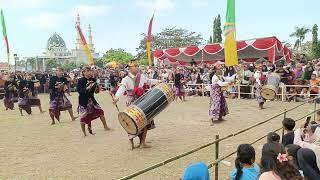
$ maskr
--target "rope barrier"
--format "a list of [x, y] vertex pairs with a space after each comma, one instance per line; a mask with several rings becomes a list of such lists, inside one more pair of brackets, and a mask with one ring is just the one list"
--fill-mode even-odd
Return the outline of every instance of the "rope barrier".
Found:
[[[136, 172], [132, 174], [121, 178], [120, 180], [125, 180], [130, 179], [137, 176], [154, 169], [162, 166], [176, 160], [181, 158], [198, 151], [214, 144], [230, 138], [236, 136], [245, 132], [253, 128], [263, 124], [272, 120], [284, 114], [304, 105], [308, 103], [309, 101], [303, 103], [291, 108], [266, 120], [253, 125], [238, 131], [238, 132], [231, 134], [228, 135], [224, 137], [211, 142], [189, 151], [181, 154], [174, 157], [172, 157], [166, 160], [146, 168]], [[217, 162], [219, 162], [233, 155], [234, 154], [230, 154], [218, 159]], [[319, 98], [315, 98], [314, 99], [310, 100], [311, 102]], [[213, 163], [209, 165], [211, 167], [215, 164]], [[264, 137], [260, 139], [260, 140], [264, 138]]]

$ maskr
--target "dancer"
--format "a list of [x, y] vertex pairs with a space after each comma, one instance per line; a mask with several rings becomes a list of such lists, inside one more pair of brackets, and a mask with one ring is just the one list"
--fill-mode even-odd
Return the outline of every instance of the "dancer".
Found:
[[42, 109], [40, 99], [36, 97], [35, 92], [34, 82], [32, 80], [32, 76], [29, 74], [27, 74], [25, 80], [21, 80], [18, 87], [19, 91], [19, 97], [18, 102], [19, 110], [22, 117], [23, 115], [22, 109], [23, 111], [24, 109], [27, 113], [27, 114], [31, 115], [32, 112], [31, 107], [38, 106], [39, 109], [41, 113], [45, 113], [44, 112]]
[[[159, 80], [151, 79], [149, 79], [143, 75], [139, 73], [139, 69], [138, 64], [136, 60], [131, 60], [128, 65], [129, 69], [129, 74], [124, 78], [123, 78], [121, 83], [115, 95], [114, 100], [113, 100], [115, 105], [119, 101], [119, 97], [124, 95], [125, 91], [126, 92], [128, 99], [126, 103], [127, 105], [128, 106], [134, 102], [138, 97], [142, 96], [144, 92], [143, 88], [144, 84], [156, 84], [160, 82]], [[138, 136], [140, 140], [140, 143], [138, 147], [147, 148], [151, 147], [150, 146], [146, 144], [145, 139], [146, 141], [147, 131], [155, 128], [155, 124], [152, 120], [146, 127], [142, 129], [140, 133], [136, 136], [137, 135], [128, 135], [132, 150], [135, 148], [134, 145], [133, 139]]]
[[255, 88], [256, 92], [255, 90], [256, 100], [257, 100], [259, 104], [259, 108], [261, 109], [265, 109], [264, 108], [263, 106], [266, 100], [262, 97], [261, 92], [262, 91], [262, 87], [266, 79], [266, 76], [263, 74], [262, 69], [262, 65], [260, 64], [258, 64], [256, 69], [257, 69], [254, 75], [255, 80], [256, 78]]
[[78, 117], [74, 117], [71, 103], [68, 99], [65, 94], [65, 91], [67, 83], [67, 79], [63, 76], [64, 72], [62, 68], [57, 68], [56, 73], [56, 75], [51, 77], [50, 80], [49, 84], [50, 96], [50, 100], [49, 113], [52, 121], [51, 125], [55, 124], [55, 117], [60, 123], [60, 111], [64, 111], [68, 110], [70, 116], [72, 121], [73, 121]]
[[99, 93], [100, 91], [100, 85], [98, 85], [97, 81], [94, 77], [93, 72], [91, 68], [87, 66], [84, 66], [82, 72], [82, 77], [78, 80], [77, 89], [77, 90], [79, 94], [79, 102], [78, 111], [81, 115], [80, 116], [81, 129], [85, 137], [86, 135], [85, 124], [87, 124], [88, 128], [88, 132], [93, 135], [94, 134], [92, 130], [91, 123], [91, 121], [95, 119], [100, 118], [105, 130], [110, 130], [108, 126], [107, 125], [106, 120], [104, 114], [104, 112], [99, 105], [94, 96], [94, 93]]
[[178, 96], [180, 100], [185, 101], [185, 90], [184, 85], [185, 81], [184, 80], [184, 76], [181, 71], [180, 67], [177, 67], [177, 72], [174, 77], [174, 83], [176, 94], [176, 102], [178, 98]]
[[223, 81], [225, 81], [222, 75], [223, 73], [221, 69], [218, 69], [214, 75], [213, 74], [212, 81], [210, 94], [209, 113], [209, 117], [212, 123], [211, 124], [212, 127], [214, 123], [214, 120], [218, 120], [220, 121], [224, 119], [222, 118], [228, 114], [229, 114], [227, 103], [223, 94], [222, 87], [226, 86], [230, 83], [226, 82]]
[[11, 110], [15, 109], [14, 108], [15, 97], [17, 93], [17, 89], [18, 85], [16, 80], [15, 79], [14, 75], [10, 75], [8, 79], [5, 81], [4, 88], [5, 92], [4, 97], [4, 105], [6, 110], [10, 109]]

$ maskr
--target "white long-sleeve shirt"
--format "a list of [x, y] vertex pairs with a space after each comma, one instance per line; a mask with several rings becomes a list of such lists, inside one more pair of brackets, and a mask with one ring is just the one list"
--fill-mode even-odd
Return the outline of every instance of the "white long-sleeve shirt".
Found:
[[[126, 77], [122, 79], [120, 86], [117, 91], [115, 95], [115, 97], [118, 97], [123, 96], [126, 91], [132, 91], [134, 89], [136, 78], [137, 77], [130, 73], [126, 76]], [[154, 79], [150, 79], [145, 76], [146, 75], [141, 74], [140, 81], [138, 87], [139, 88], [141, 88], [146, 84], [150, 85], [159, 83], [161, 81]]]
[[212, 85], [218, 84], [219, 86], [223, 87], [224, 86], [228, 86], [228, 84], [230, 83], [221, 81], [217, 75], [213, 75], [212, 80]]

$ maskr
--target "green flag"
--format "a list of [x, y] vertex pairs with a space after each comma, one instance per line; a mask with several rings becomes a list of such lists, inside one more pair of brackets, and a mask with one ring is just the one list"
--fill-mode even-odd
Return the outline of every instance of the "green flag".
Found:
[[1, 17], [2, 29], [3, 35], [5, 42], [7, 50], [7, 54], [8, 64], [10, 63], [10, 55], [9, 46], [7, 33], [6, 29], [5, 20], [2, 8], [1, 10]]
[[237, 44], [235, 38], [236, 33], [235, 28], [235, 0], [228, 0], [227, 2], [227, 6], [226, 21], [224, 29], [225, 41], [224, 51], [225, 57], [225, 65], [228, 66], [233, 66], [238, 65], [237, 46]]

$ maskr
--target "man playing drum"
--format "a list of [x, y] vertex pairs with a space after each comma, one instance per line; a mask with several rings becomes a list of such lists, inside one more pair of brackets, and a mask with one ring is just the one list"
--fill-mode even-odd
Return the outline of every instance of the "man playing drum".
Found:
[[[127, 105], [128, 106], [133, 103], [136, 99], [143, 95], [144, 91], [143, 87], [145, 83], [146, 84], [156, 84], [160, 82], [159, 80], [151, 79], [149, 79], [139, 72], [139, 68], [138, 64], [136, 60], [131, 60], [128, 65], [129, 70], [129, 74], [126, 77], [122, 79], [121, 83], [115, 95], [113, 102], [115, 104], [119, 101], [119, 97], [124, 95], [126, 92], [127, 98], [128, 98], [126, 103]], [[128, 135], [129, 140], [131, 144], [131, 148], [134, 149], [134, 144], [133, 139], [138, 136], [140, 140], [140, 143], [138, 147], [147, 148], [151, 147], [147, 145], [146, 144], [145, 142], [147, 134], [147, 131], [155, 128], [154, 122], [152, 120], [146, 127], [141, 130], [138, 135]]]

